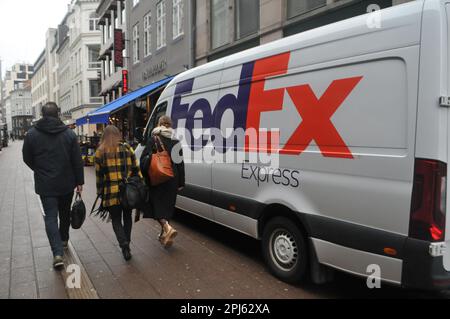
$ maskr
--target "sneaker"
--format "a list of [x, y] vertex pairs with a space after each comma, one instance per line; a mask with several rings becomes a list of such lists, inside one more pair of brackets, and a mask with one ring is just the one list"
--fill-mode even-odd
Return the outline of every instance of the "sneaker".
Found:
[[167, 224], [164, 225], [164, 232], [163, 236], [161, 240], [161, 244], [166, 248], [170, 248], [173, 244], [173, 241], [175, 237], [176, 237], [178, 233], [171, 225], [167, 223]]
[[63, 241], [62, 244], [63, 242], [63, 247], [64, 249], [68, 249], [68, 241]]
[[56, 269], [58, 269], [64, 266], [64, 264], [62, 256], [55, 256], [53, 262], [53, 267]]

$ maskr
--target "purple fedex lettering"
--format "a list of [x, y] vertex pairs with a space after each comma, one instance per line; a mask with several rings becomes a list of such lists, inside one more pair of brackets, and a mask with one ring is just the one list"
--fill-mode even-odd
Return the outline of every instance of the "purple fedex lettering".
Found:
[[[222, 117], [225, 111], [229, 110], [233, 111], [234, 123], [232, 127], [234, 131], [240, 128], [242, 132], [246, 129], [247, 113], [254, 62], [244, 63], [242, 68], [237, 96], [230, 93], [220, 98], [212, 113], [210, 104], [206, 99], [202, 98], [198, 99], [189, 107], [189, 103], [181, 103], [182, 95], [192, 92], [194, 79], [191, 79], [178, 83], [176, 87], [171, 116], [174, 123], [174, 128], [177, 128], [180, 120], [186, 119], [185, 129], [191, 134], [191, 149], [195, 150], [197, 146], [205, 146], [208, 141], [201, 136], [197, 139], [194, 138], [193, 130], [196, 126], [197, 121], [201, 121], [201, 127], [203, 130], [213, 128], [220, 130]], [[216, 150], [220, 152], [226, 152], [227, 138], [223, 137], [219, 138], [216, 135], [213, 141]], [[243, 148], [244, 137], [238, 138], [241, 142]], [[238, 146], [234, 140], [234, 148], [236, 150]], [[232, 135], [229, 139], [235, 139], [236, 135]], [[230, 145], [233, 145], [232, 140]]]

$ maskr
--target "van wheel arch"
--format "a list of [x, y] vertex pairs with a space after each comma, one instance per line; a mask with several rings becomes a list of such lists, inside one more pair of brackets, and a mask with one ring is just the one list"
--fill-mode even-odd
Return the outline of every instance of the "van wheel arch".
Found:
[[261, 240], [265, 225], [272, 219], [276, 217], [284, 217], [289, 219], [297, 225], [304, 236], [306, 241], [310, 233], [309, 228], [301, 213], [294, 212], [293, 210], [286, 206], [281, 204], [270, 204], [264, 208], [258, 221], [258, 238]]
[[309, 277], [309, 262], [311, 258], [311, 249], [308, 238], [308, 234], [299, 214], [294, 212], [285, 206], [275, 204], [267, 207], [262, 214], [258, 224], [260, 235], [262, 252], [266, 265], [271, 273], [283, 281], [290, 283], [295, 283], [302, 282]]

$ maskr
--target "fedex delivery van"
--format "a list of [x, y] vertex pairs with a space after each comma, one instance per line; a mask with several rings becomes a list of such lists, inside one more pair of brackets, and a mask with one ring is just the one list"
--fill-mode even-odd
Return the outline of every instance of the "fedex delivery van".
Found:
[[[448, 210], [447, 169], [450, 156], [450, 0], [425, 0], [412, 2], [376, 12], [379, 23], [373, 23], [373, 14], [367, 14], [288, 37], [217, 60], [182, 73], [172, 80], [162, 94], [147, 126], [143, 141], [136, 153], [141, 151], [161, 115], [170, 115], [177, 132], [184, 132], [182, 140], [186, 171], [186, 187], [178, 196], [176, 207], [261, 240], [265, 261], [273, 274], [288, 282], [300, 281], [309, 273], [318, 283], [331, 268], [362, 276], [379, 275], [382, 281], [406, 287], [444, 289], [450, 286], [450, 223]], [[253, 161], [254, 155], [272, 157], [276, 165]], [[206, 153], [211, 158], [224, 158], [228, 160], [205, 160]]]

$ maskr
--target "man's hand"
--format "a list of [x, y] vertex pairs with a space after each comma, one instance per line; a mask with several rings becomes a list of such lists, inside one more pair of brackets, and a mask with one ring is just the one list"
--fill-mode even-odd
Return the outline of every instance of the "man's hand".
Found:
[[81, 194], [83, 190], [83, 186], [82, 185], [78, 185], [76, 188], [76, 192], [80, 194]]
[[185, 187], [180, 187], [179, 186], [178, 191], [182, 191], [184, 188]]

